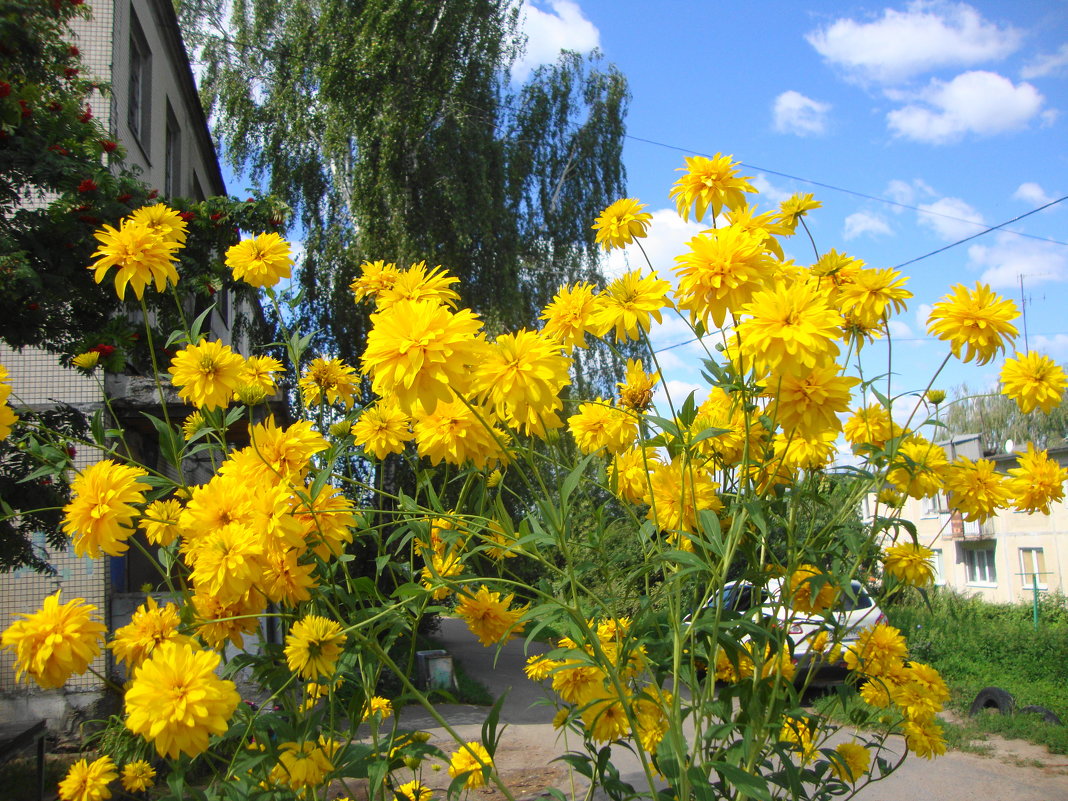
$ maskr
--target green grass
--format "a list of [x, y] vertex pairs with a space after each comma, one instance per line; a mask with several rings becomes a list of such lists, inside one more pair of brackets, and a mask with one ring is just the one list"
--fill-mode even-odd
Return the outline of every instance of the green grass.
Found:
[[[979, 689], [996, 685], [1014, 695], [1018, 709], [1028, 705], [1043, 705], [1068, 722], [1068, 606], [1063, 595], [1044, 595], [1039, 632], [1033, 628], [1030, 605], [999, 605], [946, 593], [933, 593], [930, 610], [921, 602], [892, 606], [885, 610], [892, 624], [901, 629], [908, 641], [911, 658], [937, 668], [952, 691], [950, 707], [965, 717]], [[962, 738], [989, 733], [1045, 745], [1054, 753], [1068, 753], [1068, 727], [1049, 724], [1036, 715], [1005, 716], [982, 714], [964, 724]]]

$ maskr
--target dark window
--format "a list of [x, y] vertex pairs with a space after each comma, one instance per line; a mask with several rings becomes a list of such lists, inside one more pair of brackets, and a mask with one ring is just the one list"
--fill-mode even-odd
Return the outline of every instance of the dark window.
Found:
[[128, 122], [130, 130], [147, 155], [150, 129], [151, 95], [151, 54], [142, 30], [131, 8], [131, 23], [129, 49], [129, 77]]
[[164, 196], [169, 197], [174, 197], [181, 194], [181, 132], [174, 114], [168, 102], [167, 111], [165, 145], [165, 157]]

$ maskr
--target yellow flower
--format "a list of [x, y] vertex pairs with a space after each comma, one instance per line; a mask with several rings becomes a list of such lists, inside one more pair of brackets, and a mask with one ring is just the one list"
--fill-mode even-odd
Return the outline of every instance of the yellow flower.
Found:
[[477, 316], [468, 309], [453, 313], [439, 303], [425, 300], [415, 301], [404, 300], [370, 316], [372, 327], [362, 359], [361, 372], [372, 377], [372, 390], [380, 396], [394, 395], [402, 409], [409, 412], [418, 403], [431, 410], [438, 400], [451, 401], [455, 393], [466, 394], [471, 381], [471, 367], [479, 362], [485, 343], [480, 332], [482, 325]]
[[486, 351], [483, 359], [475, 369], [471, 391], [490, 407], [498, 418], [513, 428], [529, 434], [543, 435], [546, 429], [558, 428], [561, 424], [556, 413], [562, 406], [559, 396], [562, 389], [570, 383], [569, 371], [572, 360], [561, 353], [559, 344], [537, 332], [521, 330], [514, 334], [502, 334]]
[[653, 392], [660, 379], [660, 372], [645, 373], [642, 361], [628, 358], [626, 368], [625, 381], [616, 384], [620, 391], [619, 403], [621, 407], [638, 412], [646, 411], [652, 404]]
[[817, 366], [801, 375], [787, 374], [777, 381], [771, 380], [764, 394], [775, 400], [769, 414], [785, 432], [795, 432], [805, 438], [816, 437], [828, 431], [837, 432], [842, 426], [837, 414], [848, 410], [852, 388], [861, 382], [858, 378], [841, 375], [841, 368], [836, 364], [832, 363], [825, 366]]
[[591, 322], [599, 336], [605, 336], [610, 331], [614, 331], [615, 340], [640, 339], [643, 333], [649, 333], [652, 318], [662, 324], [662, 309], [671, 307], [671, 302], [666, 295], [671, 286], [669, 282], [659, 279], [655, 271], [643, 277], [640, 270], [634, 270], [611, 282], [600, 296], [602, 303], [594, 313]]
[[780, 204], [779, 213], [781, 223], [792, 233], [800, 220], [809, 211], [821, 208], [822, 203], [814, 198], [811, 193], [796, 193]]
[[179, 212], [161, 203], [142, 207], [127, 215], [127, 221], [144, 226], [152, 230], [166, 242], [174, 242], [184, 246], [187, 236], [188, 225]]
[[209, 736], [223, 734], [240, 699], [233, 682], [218, 678], [215, 673], [221, 657], [213, 651], [195, 650], [189, 644], [168, 642], [161, 644], [136, 672], [125, 693], [127, 729], [153, 742], [158, 753], [173, 759], [181, 752], [194, 757], [208, 748]]
[[551, 687], [563, 701], [580, 706], [587, 704], [603, 691], [607, 677], [601, 669], [589, 664], [575, 660], [567, 660], [552, 673]]
[[289, 243], [278, 234], [273, 232], [261, 234], [233, 245], [226, 252], [225, 263], [232, 271], [235, 280], [243, 280], [255, 287], [273, 287], [282, 278], [290, 279], [293, 262]]
[[637, 420], [633, 415], [622, 409], [613, 406], [599, 397], [596, 402], [580, 404], [578, 413], [568, 418], [568, 427], [581, 452], [589, 454], [604, 448], [611, 454], [618, 454], [629, 448], [637, 438], [638, 432]]
[[304, 678], [316, 679], [320, 676], [332, 676], [336, 669], [336, 664], [347, 638], [339, 623], [317, 615], [308, 615], [293, 625], [286, 639], [285, 655], [290, 669]]
[[169, 641], [189, 641], [179, 633], [180, 617], [178, 608], [171, 602], [160, 608], [154, 598], [149, 596], [144, 604], [140, 605], [134, 613], [130, 623], [116, 630], [110, 647], [119, 662], [127, 664], [131, 671], [137, 667], [161, 645]]
[[581, 713], [581, 717], [591, 739], [595, 742], [611, 742], [624, 739], [630, 733], [630, 726], [625, 706], [617, 696], [609, 692], [602, 692], [584, 707]]
[[1000, 378], [1003, 394], [1014, 400], [1025, 415], [1038, 407], [1047, 415], [1060, 404], [1068, 381], [1062, 368], [1049, 357], [1033, 352], [1022, 354], [1017, 351], [1015, 359], [1007, 359], [1003, 366]]
[[989, 286], [977, 282], [974, 292], [961, 285], [954, 286], [951, 293], [934, 306], [929, 316], [927, 331], [942, 340], [950, 342], [952, 353], [966, 363], [974, 359], [979, 366], [988, 363], [1014, 339], [1018, 332], [1012, 321], [1018, 317], [1019, 313], [1013, 301], [1004, 299], [992, 292]]
[[718, 485], [705, 470], [681, 457], [669, 463], [652, 465], [649, 478], [649, 496], [646, 501], [650, 504], [647, 516], [659, 529], [670, 532], [680, 531], [692, 534], [699, 532], [699, 513], [703, 511], [719, 512], [724, 507], [717, 494]]
[[549, 659], [542, 655], [533, 655], [528, 658], [523, 670], [530, 681], [542, 681], [549, 678], [552, 674], [554, 669], [563, 663]]
[[315, 358], [298, 382], [305, 405], [313, 407], [328, 403], [343, 402], [346, 409], [350, 408], [353, 403], [355, 395], [359, 388], [356, 370], [338, 358], [329, 359]]
[[17, 620], [2, 633], [2, 648], [14, 650], [15, 657], [16, 683], [25, 675], [32, 679], [41, 687], [47, 689], [62, 687], [71, 675], [84, 673], [90, 664], [100, 653], [105, 626], [91, 617], [98, 609], [80, 598], [60, 604], [60, 590], [44, 599], [41, 609], [31, 614], [18, 613], [22, 620]]
[[17, 422], [19, 418], [10, 406], [3, 402], [0, 406], [0, 441], [7, 439], [10, 435], [13, 425]]
[[133, 533], [132, 520], [139, 513], [133, 505], [144, 503], [144, 491], [150, 486], [140, 479], [148, 475], [144, 469], [117, 464], [108, 459], [87, 467], [71, 483], [72, 501], [64, 507], [63, 532], [72, 537], [75, 555], [99, 558], [102, 553], [112, 556], [120, 556], [128, 549], [127, 538]]
[[916, 722], [931, 720], [942, 710], [944, 703], [950, 699], [949, 689], [935, 668], [916, 662], [912, 662], [897, 674], [889, 688], [892, 701], [909, 721]]
[[399, 272], [393, 282], [379, 290], [376, 300], [378, 310], [383, 311], [399, 301], [425, 301], [455, 309], [460, 297], [450, 286], [460, 280], [451, 275], [439, 265], [429, 271], [425, 262], [413, 264], [408, 270]]
[[764, 238], [733, 225], [704, 232], [687, 243], [690, 251], [675, 258], [678, 265], [674, 270], [680, 281], [676, 293], [677, 305], [680, 310], [689, 310], [692, 321], [699, 321], [709, 328], [709, 319], [718, 327], [723, 327], [727, 313], [735, 314], [742, 308], [772, 275], [776, 264], [767, 253]]
[[341, 555], [346, 545], [353, 540], [353, 530], [357, 525], [353, 503], [335, 487], [327, 485], [314, 493], [306, 491], [305, 498], [296, 499], [292, 513], [305, 528], [305, 540], [319, 558], [325, 560], [332, 556]]
[[602, 245], [607, 250], [624, 247], [636, 238], [645, 238], [653, 214], [641, 211], [647, 206], [632, 198], [625, 198], [612, 203], [598, 216], [592, 228], [596, 231], [595, 242]]
[[146, 539], [150, 544], [166, 546], [175, 541], [180, 533], [178, 522], [182, 508], [180, 503], [174, 499], [155, 501], [147, 506], [138, 527], [145, 531]]
[[183, 436], [186, 441], [190, 440], [205, 427], [206, 423], [202, 412], [198, 410], [188, 415], [182, 423]]
[[780, 741], [793, 744], [798, 753], [803, 764], [810, 761], [816, 750], [817, 744], [815, 740], [817, 728], [813, 721], [787, 716], [784, 720], [779, 737]]
[[911, 542], [907, 542], [892, 546], [886, 549], [884, 556], [884, 570], [888, 574], [907, 584], [918, 587], [924, 587], [929, 586], [933, 583], [935, 576], [934, 566], [932, 562], [933, 552], [930, 548]]
[[268, 483], [273, 483], [282, 480], [292, 480], [303, 475], [310, 469], [312, 456], [329, 448], [328, 442], [313, 426], [311, 420], [300, 420], [287, 428], [277, 427], [273, 415], [251, 429], [251, 446], [232, 455], [230, 460], [220, 468], [220, 473], [226, 475], [232, 466], [236, 472], [244, 471], [247, 478]]
[[273, 357], [259, 355], [250, 357], [244, 361], [244, 373], [242, 377], [242, 384], [260, 389], [266, 395], [273, 395], [276, 391], [275, 373], [281, 372], [283, 368], [282, 363]]
[[518, 621], [526, 611], [526, 606], [514, 609], [509, 608], [515, 595], [509, 594], [502, 599], [501, 593], [491, 591], [484, 584], [472, 595], [466, 592], [461, 593], [456, 608], [456, 613], [467, 623], [468, 627], [485, 647], [505, 642], [513, 638], [523, 630]]
[[110, 756], [105, 755], [90, 763], [84, 758], [71, 765], [65, 778], [58, 785], [58, 796], [61, 801], [103, 801], [113, 796], [107, 785], [118, 777], [116, 767]]
[[[769, 461], [779, 463], [779, 470], [819, 470], [828, 466], [834, 458], [836, 434], [834, 430], [822, 432], [812, 437], [805, 437], [798, 434], [790, 435], [780, 433], [775, 436], [772, 443], [774, 459]], [[780, 475], [776, 483], [789, 483], [791, 479]], [[762, 469], [767, 472], [773, 465], [765, 464]], [[774, 475], [769, 475], [765, 477], [772, 480]]]
[[947, 470], [945, 478], [945, 487], [949, 494], [949, 502], [951, 507], [962, 512], [967, 521], [983, 521], [995, 515], [999, 508], [1006, 508], [1009, 504], [1012, 496], [1005, 477], [996, 472], [995, 465], [992, 461], [984, 459], [975, 462], [961, 455]]
[[909, 749], [918, 756], [927, 759], [932, 759], [936, 756], [944, 754], [946, 750], [942, 727], [932, 720], [925, 720], [921, 722], [907, 722], [903, 725], [903, 729]]
[[839, 350], [835, 340], [841, 337], [842, 316], [828, 305], [826, 297], [809, 283], [782, 281], [773, 288], [756, 292], [751, 301], [741, 310], [748, 318], [737, 327], [742, 357], [759, 373], [766, 370], [781, 375], [802, 375], [836, 358]]
[[76, 367], [88, 372], [94, 369], [98, 365], [100, 354], [98, 351], [89, 351], [73, 357], [72, 364]]
[[384, 719], [393, 714], [393, 708], [390, 700], [379, 696], [373, 696], [368, 699], [363, 712], [362, 719], [365, 722], [376, 716], [380, 716], [380, 719]]
[[316, 566], [314, 562], [301, 565], [299, 560], [302, 553], [293, 547], [284, 551], [270, 550], [267, 554], [261, 582], [258, 586], [270, 601], [294, 607], [299, 603], [310, 599], [310, 590], [319, 585], [313, 575]]
[[947, 457], [943, 448], [917, 435], [912, 435], [900, 444], [886, 479], [899, 490], [916, 499], [933, 496], [942, 489], [946, 472], [949, 466]]
[[443, 461], [449, 464], [463, 465], [469, 462], [480, 469], [484, 469], [496, 460], [506, 461], [508, 455], [504, 447], [508, 438], [505, 433], [493, 425], [493, 415], [483, 407], [465, 404], [461, 399], [447, 402], [438, 401], [432, 413], [415, 411], [413, 428], [418, 454], [436, 464]]
[[391, 454], [404, 452], [405, 443], [413, 439], [411, 428], [412, 422], [410, 416], [403, 412], [392, 399], [383, 399], [366, 408], [351, 428], [355, 444], [374, 454], [380, 460]]
[[433, 790], [416, 779], [397, 786], [395, 792], [409, 801], [432, 801], [433, 795]]
[[381, 260], [376, 261], [365, 261], [361, 266], [361, 276], [353, 281], [349, 286], [357, 303], [369, 298], [375, 299], [382, 291], [393, 286], [400, 274], [399, 270], [394, 263], [386, 263]]
[[227, 640], [240, 649], [243, 645], [243, 635], [256, 632], [260, 625], [258, 617], [266, 609], [267, 603], [266, 598], [258, 592], [253, 592], [231, 604], [223, 604], [214, 596], [196, 592], [192, 598], [196, 619], [197, 635], [210, 647], [219, 651]]
[[649, 471], [656, 465], [662, 463], [659, 454], [654, 450], [635, 447], [615, 455], [611, 463], [610, 476], [610, 485], [620, 498], [634, 504], [643, 504], [648, 496], [649, 488]]
[[443, 581], [463, 573], [463, 564], [458, 553], [450, 550], [444, 553], [433, 553], [427, 566], [423, 567], [421, 583], [429, 591], [435, 600], [442, 600], [453, 590]]
[[844, 782], [855, 784], [867, 771], [870, 765], [871, 755], [867, 748], [855, 742], [845, 742], [837, 746], [836, 751], [837, 759], [831, 760], [831, 767], [833, 774]]
[[153, 786], [156, 772], [148, 762], [143, 760], [138, 760], [124, 765], [121, 776], [121, 784], [127, 792], [133, 793], [146, 791]]
[[908, 279], [892, 268], [883, 269], [858, 269], [850, 281], [839, 288], [838, 297], [838, 306], [841, 312], [852, 319], [859, 325], [865, 328], [876, 328], [885, 320], [890, 309], [896, 314], [905, 310], [907, 300], [914, 295], [902, 287]]
[[450, 760], [449, 775], [454, 778], [465, 776], [464, 789], [470, 789], [484, 786], [486, 779], [486, 774], [494, 768], [491, 756], [483, 745], [476, 741], [470, 741], [453, 754]]
[[846, 440], [857, 450], [882, 449], [890, 439], [902, 433], [900, 426], [893, 422], [889, 411], [881, 404], [872, 404], [865, 407], [855, 409], [852, 416], [846, 420], [843, 430]]
[[236, 389], [243, 383], [244, 358], [220, 342], [204, 340], [197, 344], [188, 346], [174, 356], [168, 371], [172, 376], [172, 382], [179, 390], [179, 397], [200, 409], [225, 408], [230, 402]]
[[186, 561], [192, 568], [190, 578], [199, 593], [213, 596], [222, 604], [236, 603], [247, 594], [262, 576], [266, 564], [261, 539], [249, 526], [242, 523], [234, 522], [209, 531], [200, 536], [186, 554]]
[[270, 775], [272, 781], [296, 791], [317, 787], [324, 783], [327, 774], [334, 770], [334, 766], [324, 749], [314, 741], [282, 743], [279, 749], [279, 763], [272, 768]]
[[570, 352], [575, 347], [586, 348], [585, 335], [588, 333], [595, 334], [597, 330], [592, 321], [597, 311], [603, 304], [603, 299], [597, 295], [593, 286], [586, 282], [580, 282], [571, 286], [561, 285], [553, 299], [544, 309], [538, 319], [546, 321], [542, 331], [544, 335], [557, 341]]
[[177, 242], [165, 240], [151, 228], [137, 223], [122, 221], [118, 230], [107, 225], [93, 235], [101, 244], [93, 254], [97, 260], [87, 268], [95, 270], [94, 279], [99, 285], [112, 265], [116, 266], [115, 287], [119, 300], [124, 299], [127, 286], [133, 289], [135, 295], [140, 301], [147, 285], [154, 282], [157, 291], [162, 292], [168, 283], [177, 285], [178, 275], [174, 266], [175, 252], [180, 246]]
[[899, 492], [892, 488], [887, 487], [880, 490], [876, 495], [876, 502], [892, 509], [898, 509], [904, 504], [904, 496]]
[[832, 578], [813, 565], [802, 565], [790, 574], [783, 586], [784, 600], [794, 611], [810, 615], [818, 615], [836, 604], [840, 590], [834, 583]]
[[678, 212], [686, 221], [693, 206], [695, 219], [700, 222], [704, 217], [708, 208], [712, 209], [713, 218], [719, 215], [723, 207], [734, 209], [747, 205], [743, 192], [753, 193], [757, 191], [748, 181], [748, 177], [737, 175], [739, 165], [730, 157], [718, 153], [711, 159], [702, 156], [686, 157], [686, 167], [678, 170], [686, 172], [672, 187], [670, 197], [676, 200]]
[[879, 623], [860, 632], [857, 642], [846, 650], [843, 655], [848, 669], [862, 673], [870, 677], [882, 677], [891, 675], [901, 669], [903, 660], [907, 655], [907, 647], [899, 630], [883, 623]]
[[1068, 479], [1068, 469], [1063, 468], [1054, 460], [1049, 458], [1047, 451], [1037, 451], [1030, 442], [1026, 453], [1018, 457], [1016, 468], [1009, 469], [1008, 487], [1011, 493], [1014, 507], [1018, 511], [1032, 513], [1039, 510], [1048, 515], [1052, 503], [1061, 501], [1064, 497], [1064, 484]]

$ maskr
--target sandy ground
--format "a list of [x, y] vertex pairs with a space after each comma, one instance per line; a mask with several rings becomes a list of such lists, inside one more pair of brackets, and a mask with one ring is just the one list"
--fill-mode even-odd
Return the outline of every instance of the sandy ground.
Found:
[[[474, 676], [483, 681], [495, 696], [507, 691], [507, 699], [502, 708], [501, 721], [507, 724], [495, 760], [499, 775], [519, 801], [547, 797], [547, 787], [560, 788], [568, 798], [577, 798], [586, 785], [580, 776], [570, 775], [566, 765], [553, 760], [568, 749], [550, 724], [554, 709], [541, 703], [545, 695], [539, 686], [527, 680], [521, 671], [526, 659], [520, 642], [509, 643], [495, 659], [493, 651], [478, 644], [461, 621], [444, 620], [440, 636], [445, 648]], [[953, 752], [932, 761], [911, 757], [891, 776], [865, 787], [853, 797], [867, 801], [1068, 801], [1068, 756], [1052, 755], [1043, 747], [993, 737], [986, 743], [992, 749], [988, 755]], [[478, 740], [488, 708], [456, 705], [439, 707], [444, 718], [463, 740]], [[455, 739], [423, 711], [411, 708], [401, 711], [400, 725], [429, 731], [433, 742], [448, 754], [456, 749]], [[636, 758], [618, 747], [613, 754], [624, 778], [640, 788], [645, 779]], [[470, 798], [497, 801], [506, 798], [498, 788], [490, 786], [472, 790]], [[424, 780], [436, 789], [447, 788], [450, 778], [445, 771], [425, 773]]]

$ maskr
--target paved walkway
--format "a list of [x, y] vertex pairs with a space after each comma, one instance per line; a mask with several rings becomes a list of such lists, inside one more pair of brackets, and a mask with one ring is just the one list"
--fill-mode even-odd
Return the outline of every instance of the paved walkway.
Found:
[[[540, 687], [526, 678], [522, 670], [527, 658], [522, 641], [509, 642], [494, 659], [495, 650], [481, 646], [460, 620], [443, 619], [439, 639], [456, 660], [461, 661], [469, 675], [483, 682], [495, 697], [507, 691], [500, 722], [507, 723], [496, 762], [500, 775], [520, 799], [545, 797], [544, 786], [559, 786], [569, 797], [576, 797], [566, 769], [553, 759], [568, 749], [550, 724], [555, 708], [540, 703], [546, 696]], [[1021, 760], [953, 752], [932, 761], [911, 757], [888, 779], [870, 785], [853, 797], [865, 801], [1068, 801], [1068, 756], [1054, 755], [1021, 743], [1018, 751], [1025, 760], [1037, 759], [1041, 765], [1015, 764]], [[439, 711], [464, 740], [477, 740], [489, 708], [463, 705], [443, 705]], [[408, 708], [402, 712], [401, 724], [430, 731], [435, 742], [447, 752], [455, 750], [454, 740], [423, 710]], [[613, 755], [624, 779], [639, 787], [645, 782], [636, 758], [623, 748], [614, 748]], [[496, 789], [482, 788], [474, 792], [491, 801], [504, 797]], [[448, 777], [443, 773], [435, 784], [447, 786]]]

